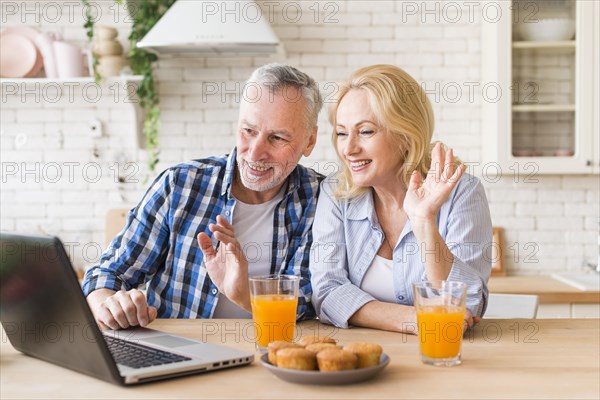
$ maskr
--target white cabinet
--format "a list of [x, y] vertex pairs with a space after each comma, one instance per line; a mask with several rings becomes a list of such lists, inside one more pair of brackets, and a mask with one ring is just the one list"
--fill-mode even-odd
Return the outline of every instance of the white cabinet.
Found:
[[558, 304], [540, 304], [538, 308], [537, 319], [543, 319], [568, 318], [600, 318], [600, 304], [594, 303], [560, 303]]
[[[567, 174], [600, 173], [599, 128], [598, 117], [600, 106], [599, 93], [600, 5], [597, 1], [573, 0], [516, 0], [492, 3], [498, 11], [497, 18], [486, 17], [482, 22], [482, 80], [486, 85], [497, 89], [497, 95], [484, 97], [482, 107], [483, 151], [484, 161], [498, 163], [503, 171], [519, 171], [525, 173]], [[569, 24], [574, 25], [574, 33], [568, 34]]]

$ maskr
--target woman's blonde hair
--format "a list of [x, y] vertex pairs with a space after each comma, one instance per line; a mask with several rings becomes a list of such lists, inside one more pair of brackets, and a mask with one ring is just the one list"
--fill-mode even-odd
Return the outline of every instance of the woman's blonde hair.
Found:
[[[337, 109], [344, 96], [351, 90], [366, 90], [370, 105], [380, 127], [390, 132], [397, 146], [398, 156], [403, 159], [403, 163], [397, 174], [407, 187], [413, 170], [417, 170], [424, 179], [429, 170], [431, 162], [431, 151], [434, 145], [431, 141], [434, 128], [434, 117], [430, 101], [421, 86], [406, 72], [400, 68], [392, 65], [373, 65], [356, 70], [340, 87], [336, 103], [329, 110], [329, 116], [333, 126], [332, 141], [337, 152], [337, 123], [336, 119]], [[357, 185], [352, 180], [350, 171], [338, 152], [341, 163], [341, 170], [338, 174], [338, 185], [335, 195], [340, 198], [352, 199], [368, 189]]]

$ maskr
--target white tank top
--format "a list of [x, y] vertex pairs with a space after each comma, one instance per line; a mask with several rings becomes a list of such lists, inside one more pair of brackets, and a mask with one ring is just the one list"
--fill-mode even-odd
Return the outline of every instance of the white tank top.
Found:
[[360, 287], [361, 289], [375, 298], [380, 301], [391, 303], [396, 303], [393, 279], [393, 262], [376, 254], [375, 258], [365, 274], [362, 280]]
[[[273, 199], [261, 204], [247, 204], [237, 200], [233, 212], [232, 222], [239, 242], [248, 262], [249, 276], [266, 275], [270, 273], [273, 238], [273, 219], [277, 206], [283, 197], [285, 186]], [[226, 296], [220, 294], [213, 318], [251, 318], [251, 314], [229, 300]]]

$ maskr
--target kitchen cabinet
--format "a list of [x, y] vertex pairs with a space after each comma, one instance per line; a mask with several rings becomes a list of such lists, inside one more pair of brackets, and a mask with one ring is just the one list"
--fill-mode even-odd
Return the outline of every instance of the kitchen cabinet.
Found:
[[[502, 172], [510, 174], [591, 174], [600, 172], [599, 127], [597, 111], [600, 107], [599, 94], [600, 5], [597, 1], [552, 0], [546, 1], [516, 0], [511, 2], [492, 2], [497, 14], [489, 12], [482, 22], [482, 81], [486, 86], [482, 106], [482, 126], [484, 137], [483, 155], [485, 163], [496, 163]], [[570, 23], [575, 31], [568, 32]]]
[[572, 303], [563, 303], [559, 304], [539, 304], [537, 318], [542, 319], [569, 318], [600, 318], [600, 304], [586, 303], [588, 304]]
[[490, 278], [488, 285], [490, 293], [537, 295], [539, 302], [537, 319], [556, 318], [600, 318], [600, 292], [596, 290], [581, 290], [546, 275], [538, 276], [516, 276], [494, 277]]

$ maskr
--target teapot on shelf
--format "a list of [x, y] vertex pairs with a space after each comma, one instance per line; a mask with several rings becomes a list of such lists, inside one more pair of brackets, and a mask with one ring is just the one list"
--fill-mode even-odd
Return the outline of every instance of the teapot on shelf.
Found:
[[90, 53], [88, 49], [83, 49], [76, 45], [61, 41], [54, 41], [53, 46], [57, 72], [59, 78], [63, 79], [68, 78], [82, 77], [89, 76], [89, 71], [87, 70], [89, 67]]
[[40, 32], [35, 38], [34, 42], [40, 51], [42, 55], [44, 68], [47, 78], [58, 78], [59, 76], [57, 66], [56, 58], [54, 50], [54, 42], [59, 38], [57, 34], [51, 33], [44, 33]]

